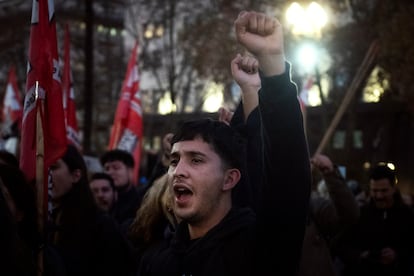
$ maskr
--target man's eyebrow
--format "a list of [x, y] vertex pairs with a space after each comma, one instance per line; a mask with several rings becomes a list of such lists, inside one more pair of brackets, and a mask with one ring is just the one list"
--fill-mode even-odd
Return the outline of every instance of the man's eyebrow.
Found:
[[206, 154], [200, 151], [194, 150], [187, 150], [189, 151], [184, 151], [181, 155], [179, 151], [175, 151], [171, 152], [171, 156], [178, 157], [176, 156], [186, 155], [195, 156], [197, 155], [202, 156], [206, 156]]

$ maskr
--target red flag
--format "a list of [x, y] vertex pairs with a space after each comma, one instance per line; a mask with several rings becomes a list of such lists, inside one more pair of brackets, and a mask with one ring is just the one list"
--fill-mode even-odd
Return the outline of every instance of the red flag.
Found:
[[[31, 32], [30, 37], [26, 91], [22, 124], [21, 142], [20, 151], [20, 165], [30, 181], [36, 177], [36, 114], [39, 110], [41, 118], [44, 146], [44, 167], [46, 171], [51, 164], [63, 155], [67, 145], [62, 98], [61, 83], [60, 79], [57, 46], [54, 4], [54, 0], [33, 0], [32, 5]], [[36, 82], [38, 85], [38, 92], [36, 96]]]
[[64, 49], [64, 61], [62, 83], [63, 105], [65, 116], [66, 133], [67, 137], [68, 143], [75, 145], [81, 151], [81, 146], [80, 142], [79, 133], [76, 115], [76, 109], [74, 96], [73, 81], [71, 68], [70, 57], [70, 38], [69, 27], [67, 23], [65, 26]]
[[124, 79], [120, 98], [118, 103], [110, 138], [109, 149], [122, 149], [132, 153], [135, 161], [134, 176], [136, 183], [138, 182], [141, 152], [143, 128], [142, 123], [142, 117], [141, 94], [139, 90], [139, 75], [137, 61], [137, 55], [138, 43], [136, 42], [131, 54], [127, 69], [126, 75]]
[[18, 88], [16, 74], [14, 65], [12, 66], [9, 72], [8, 81], [3, 101], [2, 111], [2, 120], [3, 124], [10, 126], [14, 123], [17, 122], [19, 130], [21, 127], [21, 123], [23, 112], [23, 106], [20, 91]]
[[309, 92], [309, 91], [312, 87], [314, 83], [314, 80], [312, 76], [309, 76], [304, 80], [301, 91], [298, 96], [302, 112], [304, 115], [306, 112], [306, 108], [309, 104], [308, 96]]

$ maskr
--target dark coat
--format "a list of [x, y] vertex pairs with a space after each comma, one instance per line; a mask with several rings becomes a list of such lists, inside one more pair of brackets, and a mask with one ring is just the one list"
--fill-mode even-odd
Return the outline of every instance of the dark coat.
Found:
[[351, 191], [347, 186], [344, 179], [336, 168], [335, 171], [324, 175], [324, 179], [329, 193], [330, 199], [324, 198], [313, 193], [311, 196], [308, 222], [305, 233], [300, 268], [298, 276], [312, 276], [316, 275], [321, 276], [330, 276], [337, 275], [333, 263], [333, 258], [335, 250], [335, 243], [338, 236], [349, 227], [358, 221], [359, 215], [359, 207]]
[[248, 189], [258, 194], [254, 197], [255, 205], [250, 207], [239, 207], [246, 204], [236, 204], [223, 220], [200, 239], [190, 240], [185, 222], [180, 224], [173, 239], [147, 253], [142, 260], [138, 275], [268, 275], [268, 270], [274, 275], [293, 275], [298, 265], [306, 220], [311, 178], [308, 150], [303, 128], [302, 116], [297, 97], [297, 87], [290, 81], [289, 64], [284, 75], [269, 77], [261, 77], [262, 87], [259, 93], [259, 108], [261, 133], [258, 137], [263, 140], [258, 143], [264, 147], [260, 152], [264, 164], [260, 173], [263, 177], [263, 183], [259, 180], [250, 180]]
[[[404, 276], [413, 275], [414, 247], [414, 213], [409, 207], [404, 205], [401, 201], [397, 200], [391, 208], [387, 209], [377, 209], [373, 203], [367, 204], [361, 208], [361, 216], [357, 224], [350, 229], [341, 239], [340, 252], [345, 264], [345, 275], [357, 276], [362, 275], [393, 276]], [[393, 264], [385, 265], [380, 262], [380, 251], [385, 247], [390, 247], [396, 251], [397, 259]], [[368, 257], [364, 259], [359, 258], [360, 254], [365, 251], [371, 252]]]
[[[94, 221], [91, 221], [90, 225], [81, 236], [70, 238], [80, 242], [62, 242], [54, 244], [50, 243], [45, 253], [46, 269], [46, 275], [105, 275], [109, 276], [122, 275], [132, 275], [135, 271], [132, 248], [121, 232], [115, 221], [107, 215], [99, 212]], [[71, 234], [66, 232], [66, 237]], [[64, 229], [59, 229], [58, 231], [64, 231]]]

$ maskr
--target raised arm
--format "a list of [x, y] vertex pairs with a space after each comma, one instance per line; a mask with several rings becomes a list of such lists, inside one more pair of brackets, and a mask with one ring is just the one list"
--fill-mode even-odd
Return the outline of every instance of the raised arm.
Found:
[[[265, 179], [258, 213], [259, 231], [264, 247], [262, 257], [269, 261], [273, 258], [280, 258], [284, 260], [279, 267], [273, 268], [282, 275], [291, 275], [299, 261], [302, 245], [309, 199], [311, 178], [309, 157], [307, 143], [304, 132], [302, 116], [297, 98], [297, 86], [291, 81], [289, 71], [291, 66], [285, 61], [284, 52], [282, 27], [278, 21], [261, 13], [253, 12], [242, 12], [235, 22], [236, 37], [245, 48], [258, 59], [261, 79], [261, 89], [259, 93], [259, 108], [261, 121], [264, 168], [263, 173]], [[275, 223], [278, 232], [274, 232], [275, 228], [268, 226]]]
[[328, 156], [321, 154], [317, 154], [310, 159], [314, 169], [319, 170], [322, 175], [327, 187], [330, 199], [315, 198], [311, 202], [311, 214], [321, 232], [327, 237], [331, 237], [337, 234], [343, 228], [356, 222], [359, 217], [359, 207], [351, 191], [346, 184], [344, 179], [337, 168]]

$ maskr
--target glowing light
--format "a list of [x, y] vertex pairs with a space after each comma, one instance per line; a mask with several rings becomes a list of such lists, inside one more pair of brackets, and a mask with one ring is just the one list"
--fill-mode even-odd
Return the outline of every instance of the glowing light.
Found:
[[218, 84], [214, 82], [211, 82], [206, 89], [206, 98], [204, 102], [203, 107], [202, 109], [207, 112], [216, 112], [222, 104], [223, 102], [223, 95], [224, 87], [222, 84]]
[[311, 2], [307, 7], [302, 7], [299, 3], [295, 2], [289, 6], [286, 12], [286, 20], [288, 24], [292, 26], [292, 33], [296, 35], [302, 35], [315, 37], [320, 38], [322, 30], [328, 22], [328, 18], [327, 14], [321, 5], [315, 2]]
[[164, 29], [162, 25], [160, 25], [156, 28], [155, 32], [155, 36], [160, 37], [162, 37], [164, 33]]
[[165, 115], [170, 113], [174, 111], [176, 111], [176, 107], [172, 102], [169, 93], [165, 93], [163, 97], [160, 100], [158, 106], [158, 110], [159, 114]]
[[317, 50], [316, 49], [314, 45], [309, 44], [305, 44], [299, 49], [298, 54], [298, 58], [301, 65], [305, 67], [305, 69], [309, 71], [313, 70], [316, 63]]
[[151, 39], [154, 35], [154, 25], [152, 24], [148, 24], [146, 28], [144, 33], [144, 37], [147, 39]]
[[395, 170], [395, 165], [392, 163], [387, 163], [387, 165], [386, 163], [387, 167], [391, 169], [391, 170]]
[[115, 28], [111, 28], [110, 31], [110, 35], [112, 36], [116, 36], [117, 34], [117, 30]]
[[[375, 103], [380, 101], [382, 97], [386, 90], [388, 90], [390, 85], [389, 82], [389, 74], [388, 74], [381, 68], [377, 66], [374, 69], [370, 75], [367, 81], [367, 83], [363, 91], [362, 98], [363, 102], [368, 102]], [[381, 78], [377, 77], [381, 75]]]

